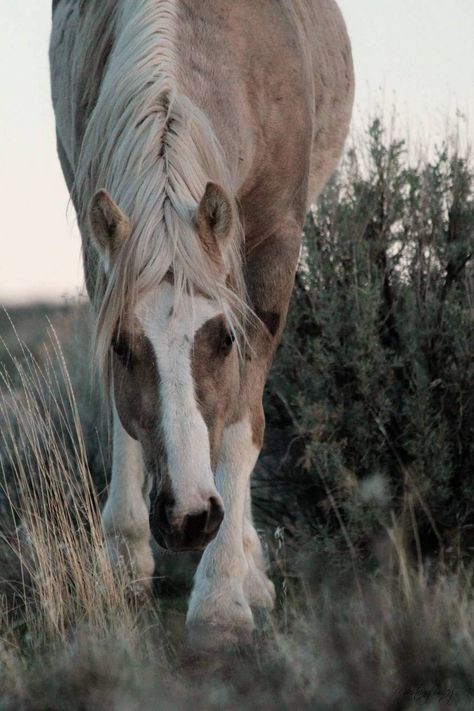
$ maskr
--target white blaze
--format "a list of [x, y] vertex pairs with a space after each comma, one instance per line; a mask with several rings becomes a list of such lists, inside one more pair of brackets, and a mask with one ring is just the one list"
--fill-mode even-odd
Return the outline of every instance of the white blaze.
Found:
[[200, 296], [182, 296], [179, 312], [174, 313], [174, 286], [164, 281], [158, 289], [144, 298], [137, 308], [137, 316], [154, 349], [158, 368], [163, 432], [169, 472], [176, 504], [175, 513], [176, 521], [188, 513], [201, 510], [207, 506], [208, 499], [213, 496], [218, 498], [211, 466], [209, 437], [207, 427], [197, 404], [191, 365], [191, 351], [196, 333], [206, 321], [221, 312], [210, 300]]

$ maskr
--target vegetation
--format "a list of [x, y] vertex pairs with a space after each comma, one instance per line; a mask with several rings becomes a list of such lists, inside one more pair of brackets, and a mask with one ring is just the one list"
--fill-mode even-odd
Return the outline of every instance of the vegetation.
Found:
[[[263, 506], [267, 520], [293, 519], [297, 511], [299, 536], [303, 517], [308, 537], [325, 531], [328, 524], [327, 507], [338, 513], [331, 525], [340, 529], [341, 516], [354, 542], [367, 540], [369, 517], [374, 530], [388, 523], [391, 513], [404, 514], [412, 538], [419, 534], [418, 553], [455, 545], [458, 552], [472, 546], [474, 517], [474, 328], [474, 221], [473, 178], [468, 161], [442, 147], [433, 159], [409, 166], [403, 141], [385, 144], [382, 125], [377, 119], [369, 129], [367, 156], [350, 150], [341, 171], [321, 198], [316, 214], [308, 216], [302, 260], [288, 325], [268, 387], [267, 409], [270, 426], [278, 428], [278, 441], [286, 448], [278, 469], [282, 487], [287, 489], [282, 500], [283, 510]], [[274, 483], [274, 473], [270, 469], [264, 500]]]
[[363, 147], [350, 151], [306, 225], [303, 251], [287, 328], [266, 390], [267, 438], [254, 481], [255, 513], [268, 548], [270, 571], [279, 592], [274, 617], [262, 619], [253, 649], [229, 650], [218, 657], [197, 655], [186, 647], [183, 618], [196, 558], [157, 554], [156, 597], [143, 600], [123, 570], [111, 570], [103, 546], [98, 516], [110, 462], [107, 425], [84, 346], [88, 341], [88, 306], [17, 310], [1, 319], [0, 454], [2, 527], [0, 549], [0, 709], [251, 709], [472, 709], [474, 694], [473, 510], [474, 428], [474, 230], [473, 173], [468, 159], [442, 146], [432, 158], [410, 163], [402, 141], [387, 140], [380, 120], [373, 122]]

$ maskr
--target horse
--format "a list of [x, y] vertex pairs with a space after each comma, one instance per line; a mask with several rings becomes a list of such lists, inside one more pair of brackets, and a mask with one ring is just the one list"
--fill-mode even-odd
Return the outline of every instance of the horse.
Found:
[[227, 643], [246, 639], [253, 633], [255, 608], [273, 609], [276, 590], [266, 573], [265, 555], [252, 518], [250, 481], [264, 438], [263, 390], [285, 323], [299, 258], [305, 215], [337, 166], [348, 133], [353, 104], [354, 78], [350, 41], [336, 0], [55, 0], [50, 48], [51, 83], [59, 159], [77, 216], [82, 241], [85, 281], [95, 316], [94, 348], [113, 421], [112, 477], [101, 521], [112, 564], [124, 560], [145, 589], [151, 582], [155, 567], [151, 541], [174, 551], [204, 550], [195, 574], [186, 620], [190, 633]]

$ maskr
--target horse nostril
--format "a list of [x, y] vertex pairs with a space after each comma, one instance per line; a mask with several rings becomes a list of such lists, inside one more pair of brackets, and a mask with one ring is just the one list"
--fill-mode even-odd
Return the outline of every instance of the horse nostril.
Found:
[[198, 540], [202, 535], [206, 528], [208, 517], [208, 511], [205, 510], [197, 514], [188, 514], [185, 518], [183, 524], [183, 538], [185, 542], [192, 543]]
[[216, 498], [212, 497], [209, 500], [208, 513], [206, 525], [206, 533], [211, 534], [215, 534], [219, 528], [221, 524], [224, 517], [224, 512], [221, 505]]
[[206, 510], [193, 514], [188, 514], [183, 521], [182, 537], [186, 545], [204, 545], [212, 539], [217, 532], [224, 517], [224, 513], [221, 505], [218, 499], [211, 497], [208, 501], [208, 506]]

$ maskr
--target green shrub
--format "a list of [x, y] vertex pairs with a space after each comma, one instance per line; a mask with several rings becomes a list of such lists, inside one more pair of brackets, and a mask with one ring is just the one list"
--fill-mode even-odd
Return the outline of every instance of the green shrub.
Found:
[[392, 513], [411, 512], [416, 519], [422, 548], [462, 540], [467, 546], [474, 523], [474, 323], [474, 228], [473, 175], [469, 161], [443, 146], [434, 157], [410, 165], [404, 141], [386, 141], [380, 120], [375, 120], [369, 128], [367, 151], [350, 149], [340, 169], [306, 222], [301, 260], [287, 326], [266, 391], [267, 445], [254, 486], [261, 521], [274, 525], [283, 519], [289, 531], [299, 530], [299, 538], [343, 525], [355, 541], [370, 534]]

